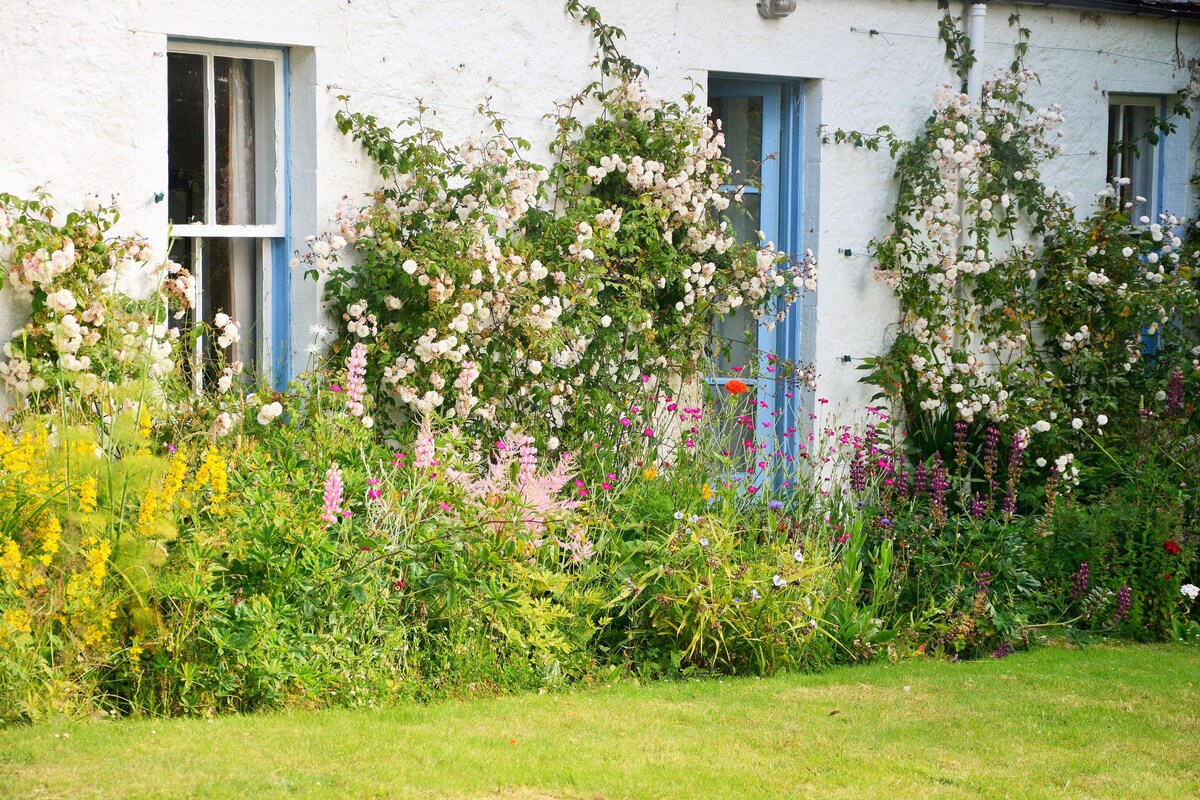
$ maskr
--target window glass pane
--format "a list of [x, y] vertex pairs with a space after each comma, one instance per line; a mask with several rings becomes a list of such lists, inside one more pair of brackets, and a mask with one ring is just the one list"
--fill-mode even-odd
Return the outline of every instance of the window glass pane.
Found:
[[1121, 107], [1114, 105], [1109, 108], [1109, 132], [1108, 136], [1109, 150], [1109, 164], [1106, 179], [1110, 180], [1122, 174], [1122, 165], [1121, 150], [1119, 146], [1122, 137], [1121, 130], [1122, 120]]
[[[1135, 218], [1152, 212], [1153, 206], [1154, 184], [1154, 159], [1156, 147], [1144, 138], [1149, 131], [1149, 120], [1154, 116], [1152, 108], [1147, 106], [1128, 106], [1126, 110], [1126, 129], [1138, 138], [1135, 146], [1128, 155], [1128, 164], [1126, 177], [1130, 178], [1130, 200], [1135, 203], [1133, 213]], [[1138, 204], [1137, 197], [1145, 198], [1146, 202]]]
[[204, 222], [205, 195], [205, 77], [204, 55], [184, 53], [168, 53], [168, 184], [169, 194], [168, 211], [170, 220], [176, 224]]
[[[1129, 179], [1129, 183], [1118, 188], [1122, 206], [1133, 203], [1131, 214], [1135, 218], [1154, 213], [1155, 192], [1155, 163], [1157, 147], [1145, 138], [1150, 129], [1150, 121], [1155, 115], [1156, 108], [1151, 105], [1115, 104], [1110, 107], [1109, 130], [1109, 168], [1111, 176]], [[1145, 198], [1145, 202], [1138, 204], [1137, 197]]]
[[216, 224], [271, 224], [275, 222], [275, 131], [274, 64], [267, 61], [221, 57], [214, 59], [214, 91], [216, 150]]
[[[255, 342], [258, 325], [257, 299], [258, 294], [257, 277], [259, 272], [258, 255], [258, 240], [234, 238], [212, 238], [203, 240], [203, 265], [200, 283], [202, 288], [201, 319], [211, 326], [217, 313], [222, 312], [231, 317], [239, 327], [240, 339], [222, 350], [227, 361], [242, 360], [248, 373], [253, 371], [257, 356]], [[219, 348], [217, 341], [205, 341], [205, 361], [212, 361]]]

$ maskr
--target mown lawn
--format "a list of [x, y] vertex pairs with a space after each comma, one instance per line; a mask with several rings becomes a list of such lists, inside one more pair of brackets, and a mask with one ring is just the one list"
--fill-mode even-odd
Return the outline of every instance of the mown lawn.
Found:
[[1200, 650], [1178, 646], [1038, 650], [997, 661], [954, 663], [926, 661], [835, 670], [822, 675], [680, 683], [370, 711], [331, 711], [203, 720], [52, 723], [0, 732], [0, 798], [119, 797], [156, 798], [605, 798], [910, 798], [943, 797], [1200, 798]]

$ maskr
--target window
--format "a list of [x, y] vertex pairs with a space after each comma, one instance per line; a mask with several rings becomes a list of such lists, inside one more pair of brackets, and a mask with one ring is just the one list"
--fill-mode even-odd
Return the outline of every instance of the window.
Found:
[[[802, 95], [799, 85], [747, 78], [711, 79], [708, 98], [713, 120], [720, 120], [725, 137], [725, 154], [734, 166], [733, 184], [721, 188], [727, 194], [743, 193], [742, 205], [731, 204], [725, 215], [739, 240], [757, 242], [759, 230], [783, 252], [801, 252], [800, 229]], [[718, 402], [737, 403], [738, 421], [728, 435], [732, 452], [745, 454], [734, 467], [739, 470], [753, 471], [754, 451], [735, 445], [747, 439], [761, 440], [764, 436], [787, 427], [798, 427], [796, 393], [777, 378], [771, 358], [797, 359], [800, 352], [800, 308], [792, 308], [784, 324], [770, 327], [757, 323], [745, 308], [717, 323], [714, 333], [712, 373], [706, 377]], [[736, 396], [720, 391], [728, 381], [736, 377], [746, 382], [749, 392]], [[755, 379], [745, 376], [756, 371]]]
[[[229, 314], [240, 326], [241, 338], [224, 351], [229, 361], [242, 361], [250, 372], [264, 368], [269, 357], [270, 297], [273, 261], [286, 260], [285, 231], [283, 50], [185, 43], [171, 43], [168, 54], [168, 212], [174, 239], [171, 256], [193, 273], [197, 296], [189, 323], [212, 322], [218, 313]], [[193, 377], [198, 386], [205, 378], [205, 369], [217, 354], [217, 343], [206, 338], [196, 342]]]
[[[1158, 135], [1152, 133], [1151, 121], [1159, 116], [1163, 104], [1158, 98], [1118, 97], [1110, 97], [1108, 142], [1109, 148], [1108, 174], [1110, 178], [1126, 178], [1130, 183], [1118, 187], [1121, 205], [1133, 203], [1132, 216], [1135, 220], [1145, 215], [1154, 220], [1161, 211], [1159, 186], [1161, 181]], [[1137, 202], [1139, 197], [1144, 198], [1143, 202]]]

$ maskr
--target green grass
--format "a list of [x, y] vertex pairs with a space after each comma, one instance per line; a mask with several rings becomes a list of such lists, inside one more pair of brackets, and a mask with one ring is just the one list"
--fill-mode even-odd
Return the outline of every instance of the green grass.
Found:
[[147, 720], [48, 724], [0, 732], [0, 797], [278, 798], [687, 798], [1106, 797], [1200, 798], [1200, 650], [1180, 646], [1077, 649], [1042, 649], [1001, 660], [957, 664], [931, 661], [841, 669], [815, 676], [692, 682], [367, 711], [326, 711], [201, 720]]

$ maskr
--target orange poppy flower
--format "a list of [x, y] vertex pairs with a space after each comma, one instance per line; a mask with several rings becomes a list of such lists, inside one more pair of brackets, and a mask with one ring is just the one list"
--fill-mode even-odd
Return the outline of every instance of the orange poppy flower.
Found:
[[724, 387], [727, 392], [734, 395], [745, 393], [749, 390], [747, 385], [743, 381], [736, 379], [731, 379], [725, 383]]

